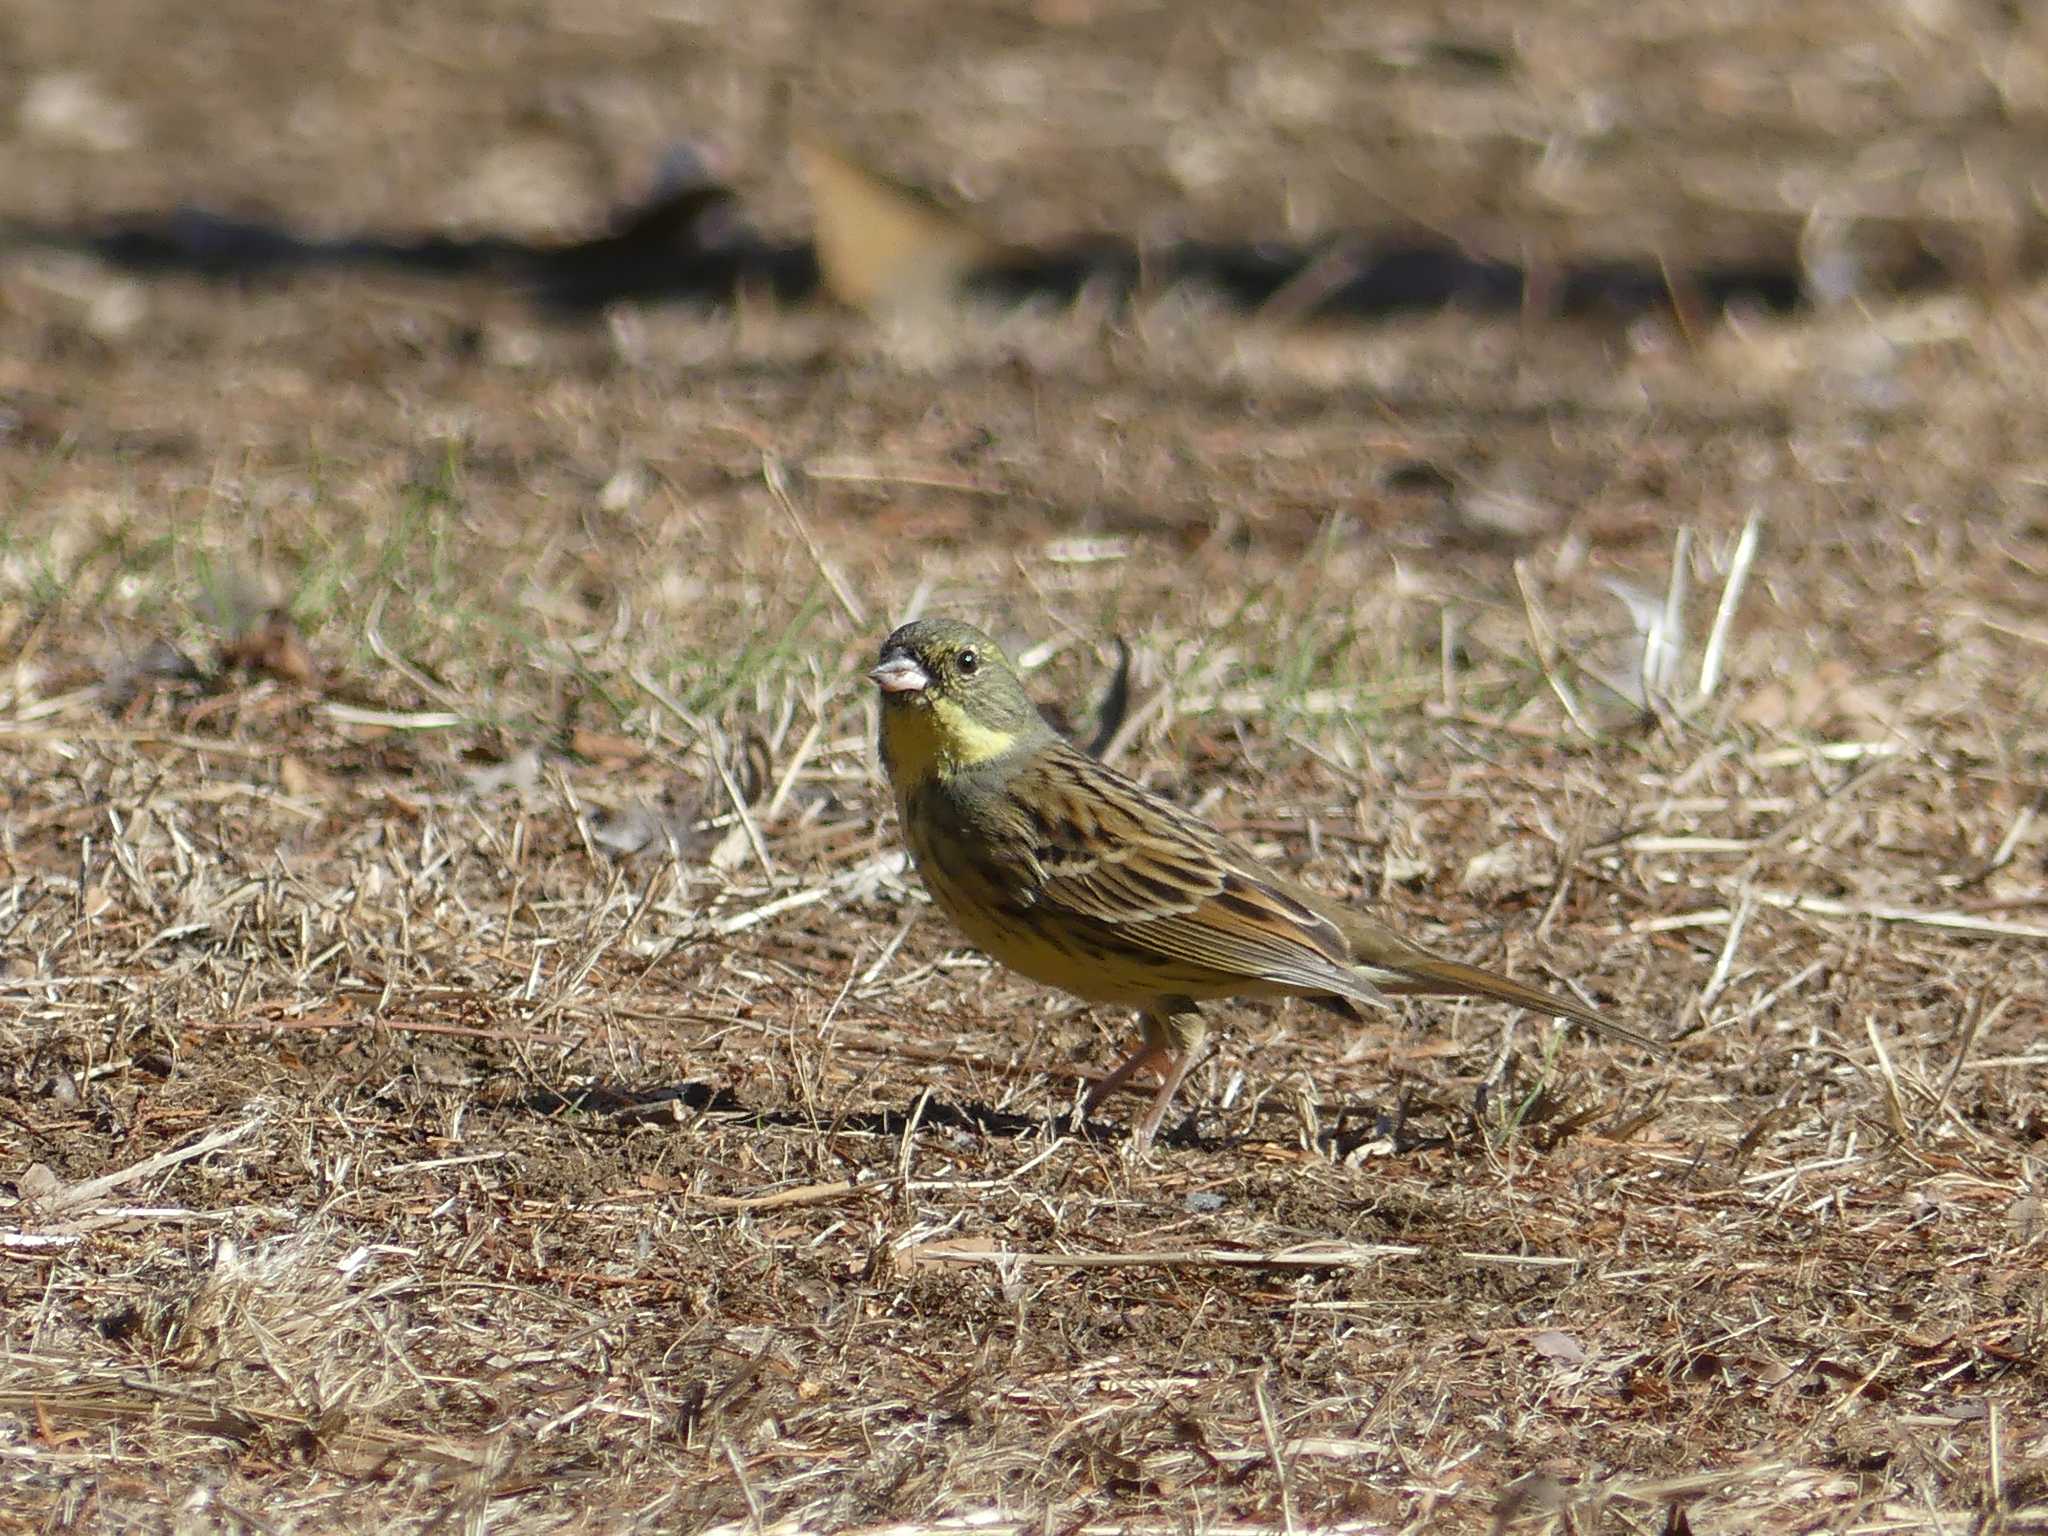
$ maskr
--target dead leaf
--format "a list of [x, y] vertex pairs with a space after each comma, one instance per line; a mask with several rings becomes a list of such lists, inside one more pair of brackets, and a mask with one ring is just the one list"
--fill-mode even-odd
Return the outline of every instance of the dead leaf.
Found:
[[245, 629], [223, 648], [222, 664], [225, 669], [258, 673], [301, 686], [316, 685], [320, 678], [319, 670], [292, 620], [281, 610], [272, 610], [261, 622]]
[[576, 727], [569, 731], [567, 747], [577, 756], [603, 766], [621, 766], [643, 760], [647, 755], [644, 745], [629, 738]]
[[2042, 1230], [2044, 1209], [2042, 1201], [2034, 1196], [2022, 1196], [2012, 1201], [2007, 1207], [2004, 1214], [2019, 1241], [2029, 1242]]
[[1561, 1331], [1547, 1330], [1535, 1335], [1531, 1341], [1532, 1348], [1541, 1356], [1574, 1365], [1583, 1364], [1588, 1357], [1586, 1349], [1580, 1342], [1570, 1335]]
[[801, 136], [795, 148], [814, 203], [814, 237], [823, 283], [832, 296], [850, 307], [875, 313], [950, 300], [967, 272], [996, 255], [998, 244], [931, 196], [885, 176], [819, 137]]
[[921, 1271], [958, 1272], [960, 1265], [943, 1256], [950, 1255], [964, 1255], [976, 1257], [994, 1256], [1002, 1251], [998, 1243], [987, 1237], [956, 1237], [936, 1240], [893, 1252], [896, 1273], [907, 1274]]
[[20, 1199], [31, 1204], [42, 1202], [59, 1195], [65, 1188], [65, 1182], [48, 1167], [38, 1162], [32, 1164], [21, 1173], [16, 1181], [16, 1192]]
[[292, 798], [309, 798], [322, 794], [328, 786], [325, 778], [316, 773], [295, 755], [287, 754], [279, 761], [278, 771], [280, 787]]

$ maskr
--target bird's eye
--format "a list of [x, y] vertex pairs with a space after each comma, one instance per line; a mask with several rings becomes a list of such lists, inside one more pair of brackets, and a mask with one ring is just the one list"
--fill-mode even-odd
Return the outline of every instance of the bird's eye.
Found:
[[969, 648], [959, 653], [956, 661], [957, 669], [962, 676], [970, 676], [977, 672], [980, 664], [980, 659], [976, 650]]

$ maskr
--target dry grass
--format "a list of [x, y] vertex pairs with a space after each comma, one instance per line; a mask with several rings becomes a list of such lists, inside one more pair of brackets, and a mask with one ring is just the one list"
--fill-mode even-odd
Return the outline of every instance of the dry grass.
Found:
[[[1115, 328], [1083, 315], [888, 331], [833, 316], [623, 314], [592, 332], [549, 328], [489, 297], [339, 284], [228, 294], [16, 262], [0, 287], [0, 1530], [1206, 1529], [2027, 1530], [2048, 1526], [2043, 1146], [2048, 1137], [2047, 523], [2038, 446], [2048, 294], [2029, 285], [1684, 337], [1436, 320], [1353, 334], [1281, 335], [1162, 304]], [[453, 176], [517, 131], [648, 152], [687, 77], [692, 120], [741, 138], [776, 73], [923, 169], [1014, 192], [1016, 229], [1218, 227], [1280, 153], [1312, 222], [1371, 221], [1380, 199], [1584, 234], [1532, 167], [1605, 166], [1617, 249], [1733, 228], [1727, 176], [1797, 162], [1844, 195], [1869, 185], [1877, 124], [2016, 204], [2038, 45], [1963, 5], [1870, 22], [1861, 8], [1632, 7], [1581, 54], [1590, 5], [1542, 17], [1300, 11], [1305, 31], [1362, 28], [1386, 89], [1340, 97], [1341, 151], [1297, 115], [1322, 54], [1253, 49], [1252, 16], [1061, 4], [949, 31], [908, 10], [850, 11], [821, 50], [794, 9], [752, 5], [717, 27], [579, 7], [579, 30], [485, 30], [439, 6], [385, 32], [338, 5], [279, 35], [225, 9], [134, 90], [139, 144], [119, 157], [19, 131], [0, 150], [35, 213], [248, 191], [349, 221], [435, 222]], [[993, 973], [925, 912], [882, 814], [860, 667], [882, 631], [916, 604], [977, 615], [1032, 652], [1040, 694], [1080, 718], [1124, 637], [1138, 686], [1118, 761], [1259, 845], [1461, 954], [1582, 987], [1679, 1040], [1668, 1064], [1549, 1034], [1496, 1009], [1431, 1005], [1343, 1031], [1303, 1008], [1231, 1008], [1154, 1166], [1058, 1123], [1130, 1028]], [[114, 37], [52, 0], [17, 23], [36, 68], [72, 68]], [[1401, 61], [1416, 38], [1515, 45], [1507, 76]], [[330, 56], [326, 133], [263, 134]], [[1620, 128], [1532, 157], [1595, 86]], [[1143, 101], [1107, 90], [1104, 57], [1160, 71]]]

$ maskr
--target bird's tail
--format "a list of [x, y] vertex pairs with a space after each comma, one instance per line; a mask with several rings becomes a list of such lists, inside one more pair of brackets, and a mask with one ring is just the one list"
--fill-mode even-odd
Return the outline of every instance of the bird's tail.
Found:
[[1373, 980], [1381, 992], [1393, 995], [1477, 996], [1514, 1004], [1545, 1014], [1581, 1023], [1606, 1036], [1661, 1053], [1669, 1048], [1661, 1041], [1625, 1025], [1604, 1012], [1573, 1000], [1527, 985], [1475, 966], [1419, 952], [1400, 955], [1394, 975], [1375, 974]]

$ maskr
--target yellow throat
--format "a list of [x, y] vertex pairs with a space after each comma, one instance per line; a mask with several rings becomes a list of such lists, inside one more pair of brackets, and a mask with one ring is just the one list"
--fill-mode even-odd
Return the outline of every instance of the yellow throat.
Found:
[[886, 771], [896, 789], [901, 793], [936, 778], [942, 780], [1003, 754], [1017, 743], [1016, 733], [980, 723], [955, 699], [934, 698], [921, 705], [884, 706], [879, 741]]

